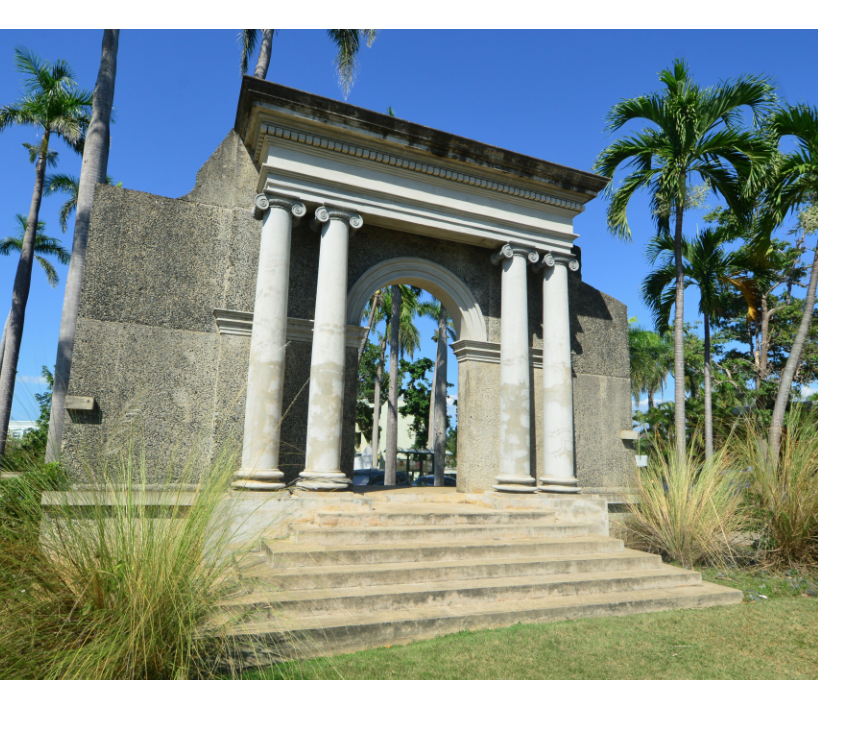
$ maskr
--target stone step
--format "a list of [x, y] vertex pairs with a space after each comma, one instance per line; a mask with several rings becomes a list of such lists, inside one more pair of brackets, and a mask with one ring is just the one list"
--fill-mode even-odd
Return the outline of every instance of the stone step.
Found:
[[595, 535], [580, 537], [543, 538], [520, 540], [499, 540], [431, 542], [415, 542], [332, 546], [301, 544], [288, 540], [266, 540], [263, 544], [263, 549], [269, 556], [272, 566], [276, 568], [288, 567], [352, 566], [382, 563], [402, 563], [536, 557], [577, 554], [608, 553], [622, 552], [623, 544], [621, 540]]
[[266, 589], [278, 588], [291, 591], [321, 589], [369, 587], [405, 583], [427, 583], [444, 581], [566, 574], [582, 574], [653, 569], [662, 567], [661, 558], [657, 555], [627, 549], [619, 552], [529, 557], [511, 557], [392, 563], [380, 563], [350, 566], [336, 565], [283, 568], [269, 565], [248, 567], [244, 575], [252, 582], [261, 582]]
[[473, 579], [461, 579], [423, 583], [408, 583], [366, 587], [353, 587], [316, 590], [267, 592], [263, 590], [222, 604], [222, 609], [235, 614], [250, 611], [252, 618], [263, 618], [276, 614], [288, 617], [366, 612], [372, 613], [403, 610], [431, 606], [448, 606], [609, 593], [697, 585], [702, 581], [700, 573], [667, 566], [652, 569], [591, 573]]
[[379, 544], [464, 542], [475, 540], [499, 540], [563, 538], [587, 536], [587, 528], [574, 524], [542, 524], [462, 525], [417, 527], [411, 526], [355, 527], [316, 527], [312, 525], [292, 525], [287, 540], [298, 544], [315, 546]]
[[326, 616], [307, 616], [286, 618], [282, 613], [264, 621], [247, 621], [235, 624], [230, 631], [236, 653], [249, 666], [297, 657], [312, 657], [352, 652], [386, 645], [403, 644], [467, 630], [504, 627], [519, 623], [541, 623], [596, 616], [610, 616], [741, 603], [743, 596], [741, 591], [704, 582], [699, 585], [534, 599], [495, 601], [462, 605], [434, 606], [365, 614], [359, 611]]
[[430, 504], [425, 506], [413, 505], [403, 505], [369, 511], [319, 511], [315, 513], [316, 524], [321, 527], [380, 527], [399, 526], [403, 527], [481, 525], [522, 524], [556, 524], [554, 511], [512, 511], [494, 510], [477, 507], [460, 507], [449, 505]]

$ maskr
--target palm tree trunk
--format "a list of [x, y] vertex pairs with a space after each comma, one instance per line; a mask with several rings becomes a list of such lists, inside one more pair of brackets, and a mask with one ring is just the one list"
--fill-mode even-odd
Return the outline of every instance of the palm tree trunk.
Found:
[[654, 391], [647, 391], [648, 403], [648, 410], [654, 409], [655, 405], [655, 395]]
[[2, 375], [2, 367], [4, 359], [6, 341], [7, 339], [7, 335], [11, 318], [11, 310], [5, 322], [2, 334], [0, 337], [0, 375]]
[[777, 396], [775, 401], [769, 433], [769, 445], [772, 461], [776, 464], [778, 460], [784, 418], [792, 383], [810, 326], [815, 305], [818, 280], [818, 244], [814, 254], [814, 258], [802, 318], [791, 351], [781, 375]]
[[438, 362], [440, 351], [440, 338], [436, 348], [436, 354], [435, 367], [433, 370], [433, 376], [430, 394], [430, 407], [428, 421], [427, 440], [430, 445], [434, 445], [435, 408], [438, 368]]
[[117, 63], [119, 29], [105, 29], [103, 36], [101, 62], [93, 95], [92, 116], [85, 143], [81, 171], [72, 250], [64, 297], [56, 362], [53, 393], [45, 460], [48, 464], [59, 460], [66, 400], [82, 286], [91, 215], [96, 185], [105, 183], [110, 143], [110, 120], [113, 104]]
[[267, 74], [270, 63], [271, 57], [274, 29], [263, 29], [262, 38], [258, 60], [254, 75], [255, 78], [266, 79]]
[[382, 338], [379, 361], [375, 377], [374, 390], [374, 407], [373, 418], [372, 441], [372, 468], [378, 469], [379, 440], [380, 402], [381, 385], [383, 376], [383, 367], [385, 359], [387, 343], [386, 339]]
[[396, 485], [398, 422], [398, 363], [400, 347], [400, 321], [402, 301], [400, 286], [394, 285], [391, 289], [391, 315], [389, 340], [390, 344], [390, 359], [388, 401], [387, 430], [385, 464], [385, 485]]
[[685, 379], [684, 342], [684, 273], [682, 243], [683, 205], [677, 205], [674, 250], [676, 269], [676, 295], [674, 333], [674, 368], [675, 390], [675, 425], [677, 454], [683, 462], [686, 451]]
[[710, 347], [710, 322], [708, 313], [704, 313], [704, 410], [705, 456], [707, 460], [712, 458], [714, 450], [711, 382]]
[[446, 450], [446, 433], [447, 363], [447, 335], [446, 331], [447, 315], [446, 310], [442, 304], [440, 311], [438, 334], [438, 351], [435, 372], [437, 376], [436, 383], [437, 394], [434, 405], [434, 421], [432, 437], [434, 454], [434, 483], [436, 487], [444, 485]]
[[23, 332], [25, 312], [30, 289], [32, 268], [40, 207], [43, 193], [50, 130], [45, 130], [43, 134], [36, 166], [36, 177], [26, 229], [23, 237], [21, 253], [13, 286], [13, 293], [3, 368], [0, 378], [0, 456], [4, 455], [14, 393], [15, 381]]
[[377, 308], [379, 296], [377, 291], [373, 296], [373, 297], [370, 315], [367, 330], [361, 341], [358, 353], [358, 364], [360, 364], [368, 339], [369, 334], [373, 329]]

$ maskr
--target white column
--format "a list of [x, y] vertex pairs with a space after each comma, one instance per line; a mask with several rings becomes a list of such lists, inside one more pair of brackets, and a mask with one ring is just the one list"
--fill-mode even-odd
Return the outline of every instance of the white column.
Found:
[[256, 197], [254, 216], [263, 220], [258, 266], [246, 394], [245, 420], [241, 469], [235, 473], [234, 487], [253, 490], [271, 490], [285, 488], [284, 475], [279, 469], [279, 455], [285, 361], [292, 217], [300, 218], [307, 212], [302, 202], [278, 198], [269, 198], [261, 194]]
[[576, 271], [580, 265], [574, 257], [546, 254], [541, 262], [533, 267], [543, 272], [543, 462], [544, 476], [540, 477], [540, 490], [565, 493], [577, 493], [575, 473], [573, 406], [573, 390], [571, 366], [571, 336], [569, 315], [568, 270]]
[[316, 209], [315, 218], [321, 225], [321, 240], [315, 308], [309, 389], [309, 405], [307, 430], [306, 467], [300, 474], [302, 480], [296, 485], [307, 490], [332, 490], [348, 488], [350, 481], [340, 467], [344, 386], [348, 249], [350, 229], [359, 229], [363, 223], [362, 217], [353, 212], [330, 209], [323, 206]]
[[527, 305], [527, 262], [535, 263], [539, 259], [536, 252], [520, 246], [506, 244], [492, 256], [493, 264], [502, 264], [500, 393], [499, 438], [500, 472], [496, 479], [495, 489], [503, 491], [524, 492], [535, 492], [535, 480], [531, 475], [530, 404], [530, 350]]

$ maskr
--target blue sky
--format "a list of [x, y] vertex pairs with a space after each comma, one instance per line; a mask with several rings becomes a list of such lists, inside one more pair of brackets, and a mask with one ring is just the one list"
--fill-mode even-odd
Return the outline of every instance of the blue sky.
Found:
[[[654, 91], [660, 86], [656, 75], [676, 57], [686, 58], [699, 83], [706, 85], [747, 73], [771, 76], [783, 100], [818, 105], [818, 33], [814, 31], [382, 31], [371, 49], [361, 50], [358, 79], [347, 101], [382, 112], [392, 105], [398, 117], [576, 168], [589, 170], [600, 150], [613, 139], [603, 132], [605, 113], [618, 100]], [[239, 85], [237, 31], [123, 31], [121, 35], [109, 173], [126, 187], [173, 198], [191, 190], [196, 172], [233, 125]], [[628, 304], [629, 315], [648, 326], [651, 319], [637, 292], [648, 267], [642, 254], [653, 229], [644, 197], [633, 200], [629, 211], [634, 243], [622, 243], [606, 231], [604, 200], [594, 201], [576, 220], [585, 281]], [[54, 365], [66, 269], [60, 266], [61, 284], [52, 291], [40, 270], [34, 270], [21, 356], [13, 417], [21, 419], [36, 413], [32, 394], [38, 390], [41, 365]], [[93, 88], [100, 56], [101, 31], [4, 31], [0, 31], [0, 106], [14, 102], [21, 95], [20, 78], [13, 66], [13, 47], [22, 44], [48, 60], [67, 59], [83, 87]], [[333, 63], [334, 49], [323, 31], [283, 31], [276, 35], [269, 80], [341, 100]], [[11, 128], [0, 134], [0, 237], [13, 232], [15, 214], [28, 212], [35, 173], [21, 144], [38, 142], [36, 130]], [[64, 235], [56, 219], [62, 197], [46, 198], [41, 215], [49, 233], [71, 246], [73, 221]], [[0, 310], [4, 319], [9, 306], [17, 257], [0, 258]], [[58, 171], [79, 175], [80, 160], [59, 142], [52, 146], [60, 152]], [[427, 324], [422, 354], [434, 359], [434, 347]], [[702, 212], [690, 216], [689, 230], [701, 222]], [[689, 319], [698, 305], [690, 290]]]

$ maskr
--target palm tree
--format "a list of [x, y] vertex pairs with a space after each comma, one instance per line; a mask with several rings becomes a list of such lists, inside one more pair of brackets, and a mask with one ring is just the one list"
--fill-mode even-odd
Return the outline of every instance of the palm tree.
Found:
[[[356, 76], [356, 62], [362, 38], [370, 48], [376, 36], [376, 31], [371, 29], [360, 30], [354, 29], [327, 30], [328, 37], [337, 45], [337, 56], [336, 60], [339, 83], [345, 99], [347, 98]], [[254, 74], [254, 78], [265, 79], [269, 68], [275, 29], [262, 30], [262, 40], [257, 64]], [[249, 57], [254, 53], [260, 37], [259, 29], [244, 29], [239, 32], [238, 38], [242, 48], [240, 70], [242, 75], [247, 74]]]
[[[685, 373], [683, 334], [684, 306], [684, 272], [682, 258], [682, 236], [684, 213], [694, 200], [696, 183], [717, 191], [738, 216], [746, 211], [746, 200], [740, 195], [744, 185], [753, 185], [758, 177], [761, 166], [770, 156], [770, 145], [757, 134], [739, 129], [741, 107], [749, 107], [756, 117], [770, 108], [773, 100], [773, 89], [766, 79], [746, 75], [733, 82], [725, 81], [713, 88], [702, 89], [694, 82], [685, 61], [675, 59], [672, 70], [663, 70], [659, 77], [666, 87], [660, 92], [621, 101], [609, 111], [606, 131], [615, 132], [633, 119], [652, 124], [639, 132], [617, 140], [600, 153], [595, 168], [599, 174], [613, 178], [621, 166], [630, 163], [633, 169], [616, 190], [609, 189], [608, 225], [611, 232], [630, 241], [631, 233], [627, 218], [628, 203], [635, 191], [649, 191], [651, 213], [660, 234], [668, 234], [672, 217], [675, 223], [673, 246], [677, 284], [676, 314], [674, 328], [674, 374]], [[675, 390], [676, 448], [681, 456], [685, 456], [685, 394], [683, 381], [677, 379]]]
[[4, 356], [4, 369], [0, 378], [0, 457], [4, 453], [13, 397], [14, 387], [29, 292], [40, 209], [50, 149], [49, 145], [51, 136], [56, 135], [78, 153], [82, 151], [84, 138], [90, 119], [91, 96], [88, 92], [78, 89], [73, 72], [65, 60], [49, 64], [21, 46], [15, 49], [15, 66], [24, 76], [24, 95], [16, 103], [0, 108], [0, 132], [15, 124], [35, 127], [42, 133], [36, 161], [36, 178], [13, 289], [12, 305]]
[[[750, 317], [756, 317], [756, 300], [752, 280], [739, 274], [743, 269], [735, 256], [722, 248], [728, 234], [722, 229], [706, 228], [691, 243], [683, 239], [683, 255], [684, 287], [695, 285], [700, 291], [699, 311], [703, 317], [704, 329], [704, 438], [706, 459], [711, 458], [714, 452], [712, 408], [710, 321], [717, 310], [725, 289], [731, 286], [739, 290], [745, 298]], [[647, 249], [647, 259], [656, 268], [644, 280], [641, 290], [642, 297], [653, 312], [655, 326], [662, 334], [668, 329], [670, 313], [678, 301], [677, 269], [673, 260], [674, 243], [672, 237], [663, 234], [653, 239]]]
[[[60, 173], [47, 176], [45, 182], [45, 196], [60, 193], [68, 194], [68, 198], [63, 203], [59, 212], [59, 220], [62, 232], [66, 232], [69, 217], [76, 211], [79, 192], [79, 178], [73, 175]], [[115, 185], [120, 188], [122, 183], [114, 184], [111, 176], [106, 176], [104, 182], [108, 185]]]
[[633, 397], [646, 393], [648, 400], [648, 409], [653, 409], [655, 405], [655, 393], [664, 383], [672, 367], [672, 360], [673, 352], [672, 345], [663, 335], [633, 324], [629, 330], [629, 344], [631, 375], [631, 382]]
[[[34, 257], [44, 271], [50, 285], [55, 288], [59, 281], [59, 277], [52, 263], [41, 255], [53, 256], [62, 264], [69, 264], [69, 252], [61, 245], [59, 239], [44, 235], [45, 221], [39, 221], [34, 246]], [[26, 217], [18, 213], [15, 218], [18, 224], [18, 236], [11, 236], [0, 240], [0, 255], [10, 255], [13, 250], [22, 251], [27, 223]], [[2, 369], [6, 338], [6, 334], [11, 318], [11, 311], [6, 320], [0, 341], [0, 374]]]
[[[419, 347], [420, 340], [419, 333], [413, 321], [413, 317], [417, 312], [420, 289], [401, 285], [387, 288], [374, 294], [369, 316], [372, 320], [373, 309], [384, 323], [380, 337], [380, 356], [375, 377], [372, 441], [372, 467], [378, 468], [381, 385], [383, 381], [383, 365], [385, 361], [387, 347], [390, 342], [392, 314], [392, 298], [391, 291], [394, 287], [399, 289], [402, 303], [400, 315], [400, 325], [398, 331], [401, 350], [413, 357], [414, 350]], [[398, 353], [395, 361], [398, 368]], [[395, 360], [391, 354], [391, 364]], [[368, 317], [365, 311], [364, 318]]]
[[65, 410], [65, 402], [70, 372], [82, 286], [91, 215], [96, 185], [107, 182], [107, 171], [110, 141], [110, 126], [114, 95], [118, 51], [119, 29], [104, 29], [100, 64], [92, 100], [92, 118], [84, 145], [71, 258], [64, 297], [55, 367], [50, 423], [46, 451], [46, 463], [59, 460]]
[[[766, 126], [777, 145], [786, 137], [795, 138], [799, 146], [788, 154], [775, 155], [774, 174], [763, 195], [763, 213], [760, 223], [760, 241], [765, 242], [790, 212], [799, 213], [799, 227], [808, 233], [816, 232], [818, 224], [818, 112], [816, 107], [800, 104], [776, 110], [767, 121]], [[769, 447], [774, 463], [778, 460], [785, 413], [794, 377], [812, 320], [818, 283], [818, 244], [817, 240], [802, 318], [786, 363], [781, 375], [769, 431]]]
[[428, 433], [430, 444], [435, 452], [434, 463], [436, 477], [435, 486], [443, 485], [444, 473], [444, 465], [446, 458], [446, 406], [448, 382], [447, 377], [447, 347], [448, 333], [455, 339], [456, 335], [445, 307], [436, 298], [432, 297], [429, 300], [420, 304], [420, 315], [427, 315], [439, 324], [434, 338], [437, 343], [436, 355], [431, 392]]

